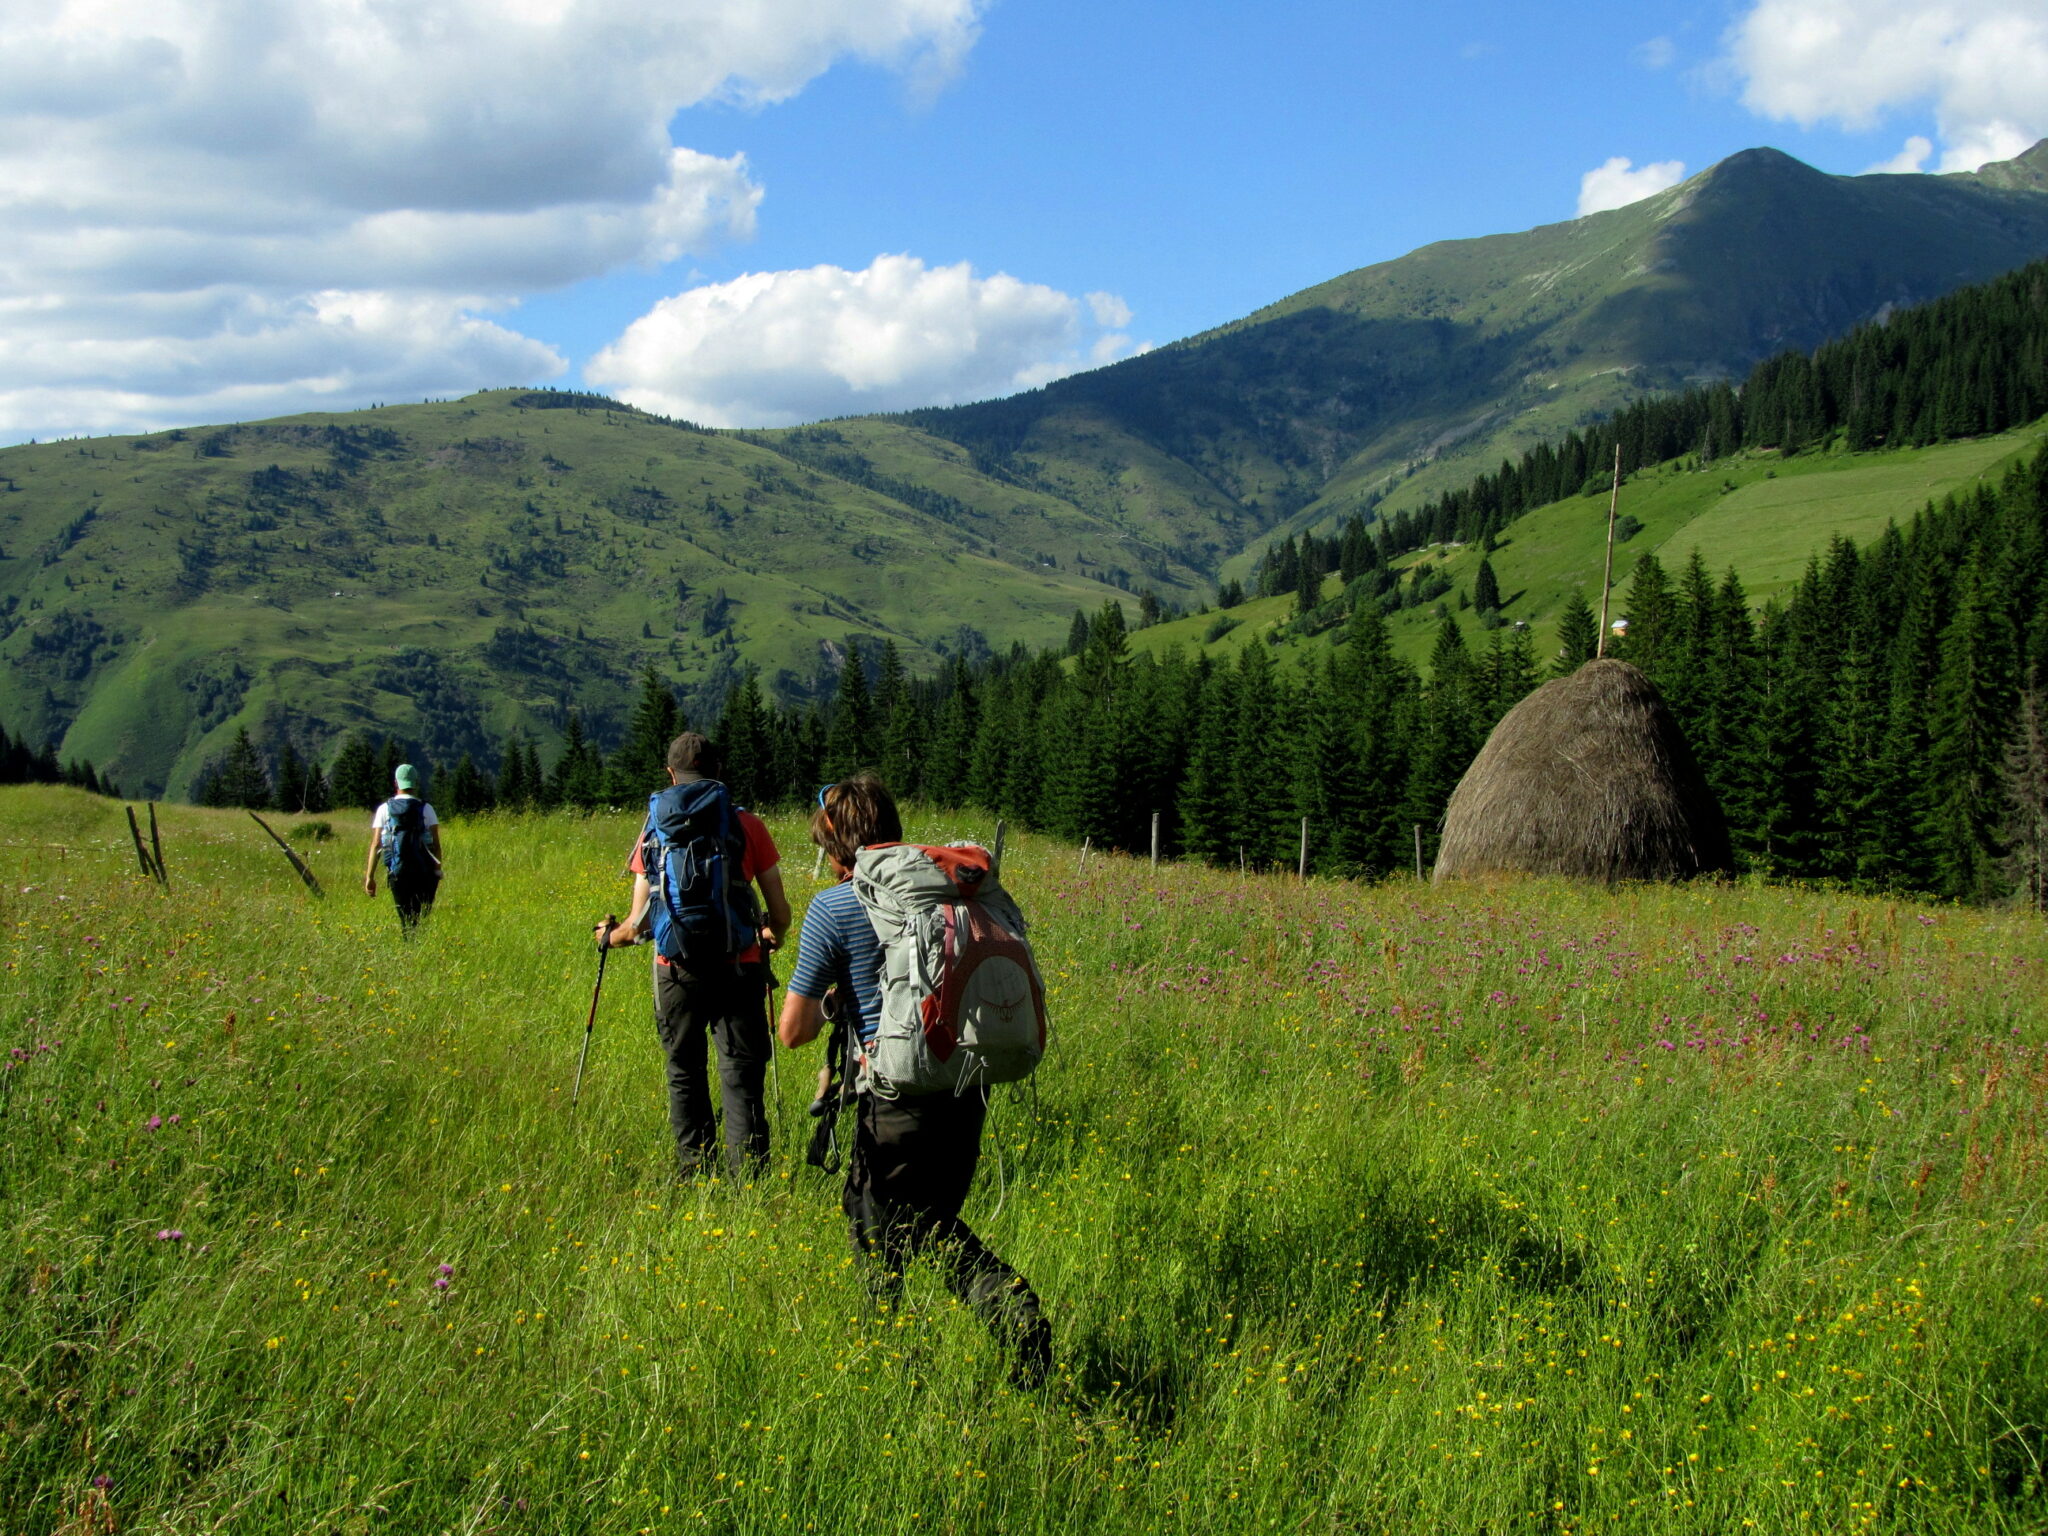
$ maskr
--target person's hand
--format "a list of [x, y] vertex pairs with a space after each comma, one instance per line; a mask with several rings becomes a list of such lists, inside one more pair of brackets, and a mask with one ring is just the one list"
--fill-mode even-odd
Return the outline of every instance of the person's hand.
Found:
[[781, 946], [782, 942], [781, 936], [772, 927], [763, 925], [758, 931], [759, 942], [764, 951], [771, 952], [778, 950]]
[[594, 927], [593, 936], [595, 947], [601, 951], [615, 946], [613, 936], [618, 927], [618, 920], [615, 915], [608, 914], [602, 923]]
[[364, 881], [364, 888], [367, 894], [374, 897], [376, 893], [376, 883], [374, 874], [366, 874]]

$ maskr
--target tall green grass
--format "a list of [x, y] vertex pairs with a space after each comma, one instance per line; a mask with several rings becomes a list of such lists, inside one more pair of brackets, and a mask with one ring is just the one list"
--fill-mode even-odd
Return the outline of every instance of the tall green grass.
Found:
[[[445, 896], [416, 943], [360, 891], [361, 831], [306, 847], [330, 894], [315, 903], [247, 818], [174, 807], [166, 825], [169, 895], [140, 879], [117, 809], [67, 790], [0, 791], [0, 1050], [0, 1530], [27, 1531], [1303, 1530], [2038, 1531], [2048, 1516], [2048, 1268], [2040, 1220], [2048, 1169], [2047, 940], [2037, 919], [1746, 887], [1594, 891], [1553, 883], [1356, 887], [1092, 858], [1026, 837], [1007, 856], [1048, 979], [1058, 1038], [1031, 1091], [999, 1097], [969, 1220], [1040, 1289], [1058, 1334], [1055, 1383], [1020, 1393], [982, 1330], [921, 1270], [900, 1316], [869, 1313], [829, 1181], [797, 1160], [815, 1051], [781, 1063], [773, 1177], [675, 1185], [643, 967], [614, 957], [579, 1107], [568, 1098], [595, 970], [586, 923], [622, 901], [627, 820], [487, 820], [451, 826]], [[813, 889], [795, 821], [773, 823], [799, 906]], [[924, 817], [913, 837], [988, 834], [960, 817]]]

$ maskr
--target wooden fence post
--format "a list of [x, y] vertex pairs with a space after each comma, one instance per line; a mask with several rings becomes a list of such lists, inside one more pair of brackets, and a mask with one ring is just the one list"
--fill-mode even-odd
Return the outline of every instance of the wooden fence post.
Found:
[[1304, 817], [1301, 823], [1300, 848], [1298, 878], [1305, 882], [1307, 872], [1309, 833], [1309, 819]]
[[1155, 811], [1151, 817], [1151, 867], [1155, 872], [1158, 866], [1160, 851], [1160, 829], [1161, 817], [1159, 812]]
[[1420, 882], [1423, 878], [1422, 837], [1421, 824], [1414, 824], [1413, 830], [1414, 838], [1414, 852], [1416, 877]]

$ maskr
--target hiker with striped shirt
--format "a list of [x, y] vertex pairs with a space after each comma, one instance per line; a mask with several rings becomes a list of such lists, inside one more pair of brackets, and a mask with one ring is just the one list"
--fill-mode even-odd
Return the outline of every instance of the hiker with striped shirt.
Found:
[[[862, 1082], [856, 1103], [856, 1131], [841, 1201], [867, 1284], [878, 1305], [893, 1309], [901, 1300], [904, 1268], [922, 1253], [939, 1265], [948, 1287], [1014, 1351], [1013, 1380], [1034, 1387], [1047, 1376], [1051, 1355], [1050, 1331], [1029, 1283], [985, 1245], [959, 1217], [977, 1166], [987, 1105], [986, 1089], [880, 1098]], [[822, 790], [811, 823], [812, 838], [830, 860], [839, 882], [813, 899], [805, 916], [778, 1026], [781, 1044], [794, 1049], [817, 1038], [825, 1024], [824, 996], [835, 983], [853, 1003], [848, 1026], [858, 1032], [851, 1062], [874, 1036], [882, 1014], [881, 948], [851, 882], [856, 854], [865, 846], [902, 842], [900, 813], [884, 784], [864, 773]]]

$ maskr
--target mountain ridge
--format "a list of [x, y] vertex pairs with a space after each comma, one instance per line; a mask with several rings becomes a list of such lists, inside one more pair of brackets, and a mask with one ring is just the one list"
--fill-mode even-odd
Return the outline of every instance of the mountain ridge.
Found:
[[2013, 161], [1961, 176], [1831, 177], [1773, 149], [1746, 150], [1631, 206], [1513, 234], [1445, 241], [1328, 280], [1196, 337], [1005, 400], [763, 431], [710, 432], [572, 391], [506, 390], [445, 402], [0, 450], [0, 694], [0, 721], [141, 785], [177, 788], [241, 724], [298, 735], [315, 751], [349, 728], [392, 729], [447, 755], [516, 729], [552, 734], [576, 701], [600, 740], [615, 729], [644, 666], [682, 677], [699, 708], [750, 667], [784, 700], [820, 696], [846, 652], [893, 642], [913, 666], [1061, 636], [1073, 611], [1151, 591], [1192, 608], [1220, 577], [1248, 573], [1265, 541], [1376, 508], [1404, 508], [1574, 424], [1692, 379], [1735, 376], [1757, 359], [2048, 252], [2048, 140]]

